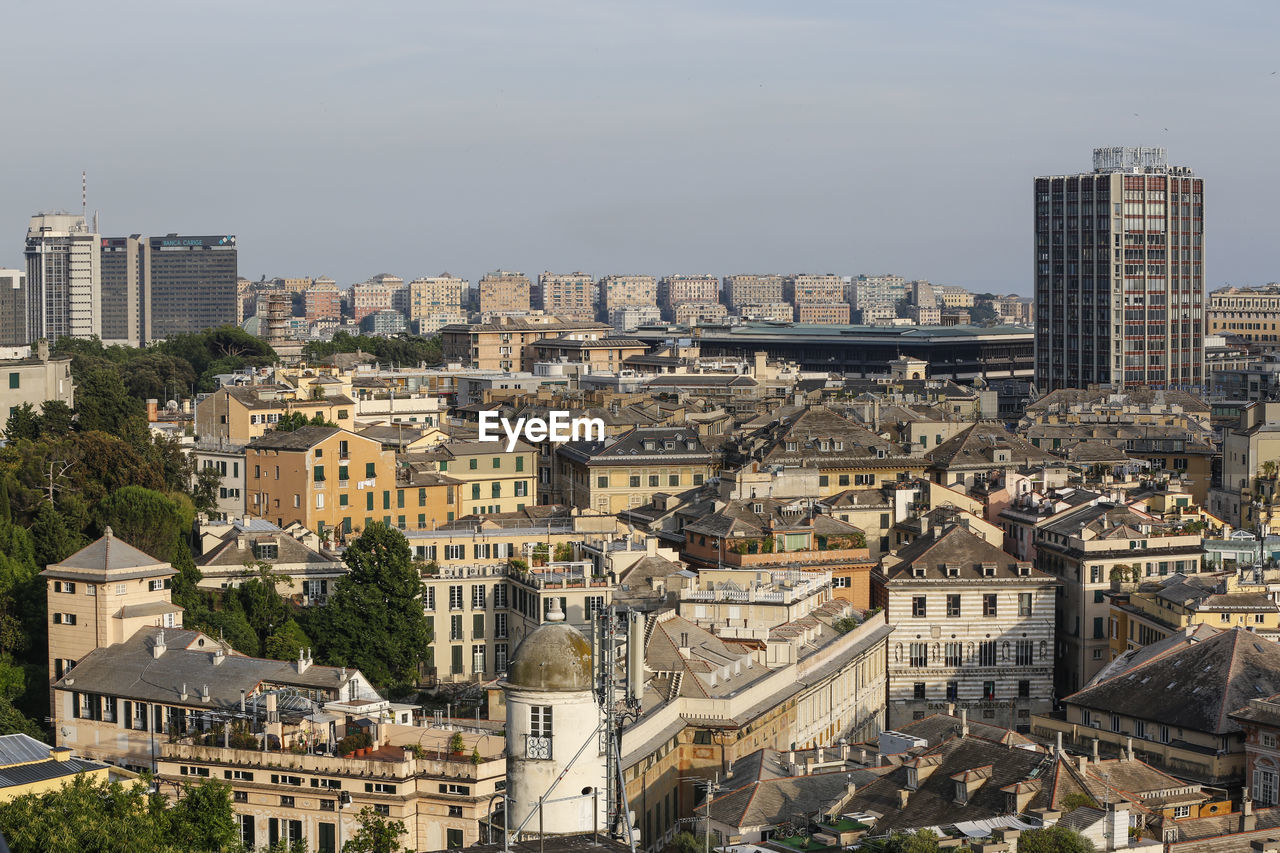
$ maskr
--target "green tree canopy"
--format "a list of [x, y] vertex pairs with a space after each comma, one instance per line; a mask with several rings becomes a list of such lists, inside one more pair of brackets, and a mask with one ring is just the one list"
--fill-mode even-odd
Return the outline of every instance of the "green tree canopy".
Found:
[[410, 849], [401, 845], [400, 840], [407, 830], [402, 821], [393, 821], [374, 812], [372, 808], [366, 806], [357, 814], [358, 830], [342, 847], [342, 853], [409, 853]]
[[9, 441], [25, 440], [34, 440], [40, 436], [40, 417], [31, 402], [23, 402], [12, 409], [7, 419], [4, 431], [5, 438]]
[[1024, 832], [1018, 838], [1018, 853], [1095, 853], [1096, 848], [1092, 841], [1086, 838], [1079, 833], [1064, 826], [1056, 825]]
[[301, 649], [312, 648], [313, 644], [311, 640], [294, 619], [289, 618], [267, 638], [264, 644], [264, 653], [266, 657], [278, 660], [296, 660]]
[[409, 545], [402, 533], [380, 522], [373, 522], [346, 549], [344, 557], [350, 572], [339, 580], [329, 601], [312, 619], [312, 633], [317, 639], [322, 658], [331, 664], [357, 667], [375, 684], [386, 687], [405, 687], [416, 683], [419, 664], [425, 659], [431, 638], [422, 604], [423, 585], [420, 574], [413, 562]]
[[136, 486], [126, 486], [115, 491], [98, 503], [95, 513], [101, 528], [111, 527], [114, 535], [156, 559], [168, 560], [185, 530], [183, 510], [179, 503], [160, 492]]
[[184, 785], [179, 802], [170, 808], [163, 795], [150, 792], [142, 781], [129, 786], [78, 776], [63, 787], [37, 794], [28, 794], [0, 805], [0, 827], [13, 853], [186, 853], [197, 850], [212, 853], [238, 853], [243, 849], [237, 837], [229, 786], [217, 780], [205, 780], [196, 785]]

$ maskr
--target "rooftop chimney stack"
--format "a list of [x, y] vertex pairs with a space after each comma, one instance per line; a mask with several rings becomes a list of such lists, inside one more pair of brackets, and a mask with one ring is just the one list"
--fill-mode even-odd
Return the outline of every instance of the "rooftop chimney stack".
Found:
[[159, 632], [152, 649], [153, 659], [158, 659], [164, 654], [167, 649], [164, 631], [162, 628]]

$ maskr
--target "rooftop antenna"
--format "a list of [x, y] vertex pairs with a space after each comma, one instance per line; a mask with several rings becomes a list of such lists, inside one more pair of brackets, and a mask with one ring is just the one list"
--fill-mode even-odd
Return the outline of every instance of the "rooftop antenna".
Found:
[[87, 216], [87, 175], [86, 171], [82, 170], [82, 217]]

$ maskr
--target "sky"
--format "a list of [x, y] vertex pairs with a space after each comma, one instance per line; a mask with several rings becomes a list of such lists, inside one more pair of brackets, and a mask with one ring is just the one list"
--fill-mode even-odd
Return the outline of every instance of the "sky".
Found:
[[0, 109], [3, 114], [0, 267], [20, 266], [27, 221], [37, 210], [80, 210], [80, 171], [88, 172], [88, 210], [98, 211], [103, 234], [236, 234], [245, 278], [331, 275], [343, 286], [385, 271], [408, 279], [447, 271], [474, 281], [489, 270], [666, 274], [778, 272], [892, 273], [984, 291], [1030, 293], [1032, 176], [1090, 170], [1092, 147], [1119, 145], [1165, 146], [1171, 161], [1206, 177], [1206, 285], [1265, 283], [1278, 278], [1271, 249], [1280, 161], [1271, 151], [1280, 132], [1280, 61], [1273, 48], [1280, 3], [937, 2], [566, 2], [352, 2], [91, 3], [74, 0], [56, 6], [29, 2], [6, 5], [0, 65]]

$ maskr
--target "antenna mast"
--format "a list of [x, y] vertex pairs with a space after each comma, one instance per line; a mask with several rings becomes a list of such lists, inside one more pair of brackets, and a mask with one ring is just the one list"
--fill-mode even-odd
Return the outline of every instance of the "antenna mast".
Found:
[[87, 216], [87, 175], [86, 171], [82, 170], [82, 218]]

